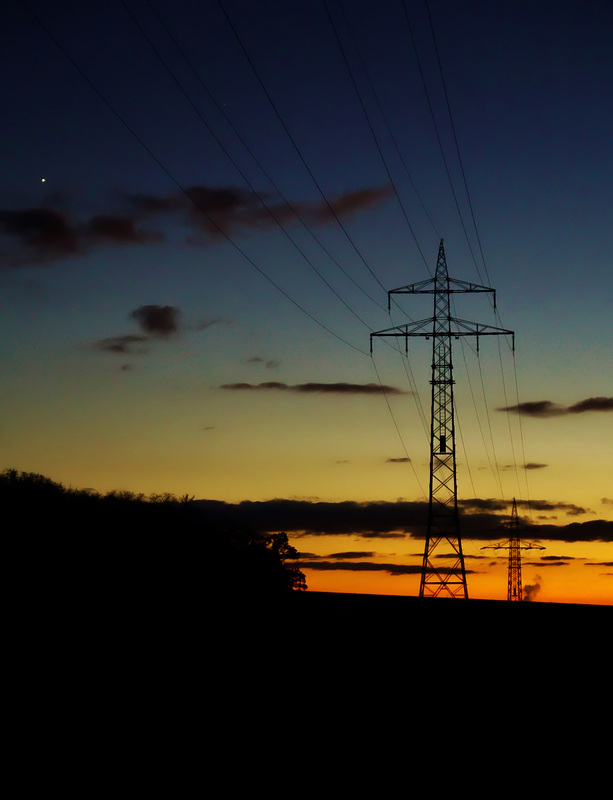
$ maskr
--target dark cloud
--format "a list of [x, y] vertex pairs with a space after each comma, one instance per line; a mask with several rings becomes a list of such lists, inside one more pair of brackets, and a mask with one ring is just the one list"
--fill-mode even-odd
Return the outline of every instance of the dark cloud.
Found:
[[192, 329], [196, 331], [203, 331], [209, 328], [214, 325], [223, 323], [229, 321], [219, 318], [214, 318], [209, 320], [203, 320], [191, 326]]
[[137, 230], [135, 221], [127, 217], [106, 214], [92, 217], [87, 226], [87, 237], [90, 242], [108, 240], [120, 244], [142, 244], [161, 241], [163, 238], [162, 234]]
[[[206, 500], [195, 501], [207, 525], [218, 528], [247, 528], [263, 532], [283, 531], [299, 535], [345, 534], [368, 538], [411, 537], [419, 540], [425, 536], [428, 505], [426, 501], [369, 502], [363, 503], [348, 501], [338, 503], [277, 499], [260, 502], [245, 501], [237, 504]], [[594, 520], [586, 522], [557, 526], [552, 524], [530, 526], [531, 540], [584, 541], [600, 541], [613, 542], [613, 521]], [[509, 517], [484, 510], [460, 515], [461, 535], [466, 539], [491, 541], [499, 538], [504, 530], [501, 525]], [[508, 503], [501, 501], [465, 500], [460, 506], [467, 508], [477, 508], [486, 504], [498, 510], [508, 511]], [[578, 508], [570, 504], [557, 504], [571, 509]]]
[[529, 462], [524, 465], [524, 469], [529, 470], [540, 469], [544, 468], [548, 466], [547, 464], [531, 462]]
[[266, 359], [258, 356], [254, 356], [244, 360], [244, 363], [249, 364], [256, 364], [261, 365], [269, 369], [277, 368], [280, 366], [280, 362], [276, 360], [272, 359]]
[[541, 417], [547, 417], [558, 416], [566, 413], [565, 408], [549, 401], [545, 400], [541, 401], [525, 402], [516, 405], [497, 408], [498, 411], [505, 411], [518, 413], [526, 416]]
[[137, 229], [134, 218], [109, 214], [99, 214], [82, 223], [74, 219], [65, 211], [50, 207], [17, 210], [0, 210], [0, 232], [10, 242], [8, 251], [0, 253], [0, 265], [17, 267], [43, 264], [86, 253], [98, 246], [109, 243], [117, 245], [135, 245], [161, 241], [162, 234]]
[[[518, 508], [524, 508], [530, 511], [562, 511], [570, 515], [576, 515], [588, 513], [588, 510], [573, 504], [560, 501], [549, 501], [540, 499], [528, 500], [517, 499], [516, 504]], [[493, 498], [470, 498], [468, 499], [459, 499], [458, 504], [462, 509], [471, 514], [475, 511], [503, 511], [509, 509], [510, 502]]]
[[150, 194], [136, 193], [131, 194], [127, 193], [120, 193], [119, 196], [125, 203], [127, 203], [135, 215], [139, 217], [147, 217], [155, 215], [166, 214], [172, 213], [181, 209], [184, 205], [184, 200], [178, 196], [159, 196]]
[[[422, 565], [406, 565], [370, 562], [354, 562], [350, 561], [346, 562], [339, 561], [335, 562], [323, 561], [305, 562], [301, 561], [299, 565], [301, 569], [310, 569], [320, 571], [335, 571], [339, 570], [357, 572], [385, 572], [393, 576], [415, 574], [421, 574], [422, 570]], [[450, 573], [452, 570], [444, 568], [437, 568], [438, 573]], [[470, 574], [470, 569], [465, 571]]]
[[411, 459], [408, 457], [399, 457], [397, 458], [388, 458], [386, 459], [386, 463], [410, 463]]
[[0, 266], [18, 267], [44, 264], [89, 252], [94, 248], [106, 244], [118, 246], [158, 243], [164, 240], [163, 233], [140, 228], [138, 223], [155, 217], [167, 217], [178, 215], [198, 236], [188, 238], [187, 242], [196, 243], [202, 240], [215, 240], [248, 229], [256, 229], [297, 220], [298, 216], [315, 224], [325, 224], [337, 217], [348, 217], [381, 203], [389, 194], [389, 187], [370, 188], [343, 193], [331, 201], [334, 214], [325, 202], [310, 204], [269, 203], [269, 197], [262, 197], [253, 192], [233, 187], [215, 187], [196, 185], [182, 192], [159, 195], [140, 193], [119, 193], [118, 198], [127, 210], [126, 215], [106, 210], [81, 221], [70, 215], [66, 209], [54, 206], [49, 197], [45, 206], [17, 209], [0, 209], [0, 232], [8, 241], [8, 250], [0, 252]]
[[403, 502], [393, 503], [361, 503], [350, 501], [336, 503], [278, 499], [258, 502], [244, 501], [236, 505], [215, 501], [197, 501], [207, 522], [217, 527], [244, 527], [263, 532], [281, 531], [306, 533], [315, 535], [336, 534], [355, 534], [374, 538], [388, 535], [401, 536], [414, 530], [424, 530], [428, 504]]
[[324, 203], [319, 205], [305, 206], [300, 207], [303, 213], [315, 222], [328, 223], [335, 221], [337, 217], [349, 218], [361, 211], [374, 207], [390, 196], [391, 192], [391, 187], [386, 186], [348, 192], [330, 199], [329, 205]]
[[144, 352], [142, 349], [138, 350], [134, 350], [133, 346], [147, 342], [148, 338], [144, 336], [128, 334], [102, 339], [95, 343], [95, 348], [112, 353], [122, 354], [138, 352]]
[[516, 412], [522, 415], [542, 418], [572, 414], [584, 413], [592, 411], [613, 411], [613, 398], [609, 397], [591, 397], [567, 407], [559, 405], [547, 400], [540, 401], [526, 402], [511, 406], [497, 408], [498, 411]]
[[144, 305], [130, 312], [129, 317], [137, 322], [143, 331], [154, 336], [167, 337], [177, 333], [179, 328], [179, 321], [180, 313], [179, 309], [173, 306]]
[[0, 233], [16, 244], [17, 248], [12, 253], [1, 253], [1, 263], [20, 266], [41, 261], [47, 261], [74, 255], [80, 251], [81, 245], [77, 231], [64, 213], [52, 208], [31, 208], [18, 211], [8, 210], [0, 210]]
[[220, 388], [228, 390], [243, 391], [284, 391], [300, 393], [350, 394], [379, 394], [383, 392], [390, 394], [405, 394], [405, 392], [394, 387], [371, 383], [364, 384], [340, 383], [310, 383], [291, 385], [281, 382], [266, 382], [255, 384], [241, 382], [229, 384], [224, 384]]
[[118, 354], [135, 353], [141, 353], [148, 352], [146, 348], [136, 346], [152, 342], [156, 339], [167, 338], [177, 333], [180, 329], [180, 310], [175, 306], [143, 305], [130, 312], [128, 318], [137, 322], [143, 333], [139, 334], [125, 334], [101, 339], [94, 344], [95, 349]]
[[577, 403], [568, 407], [567, 412], [570, 413], [582, 413], [590, 411], [613, 411], [613, 397], [591, 397]]

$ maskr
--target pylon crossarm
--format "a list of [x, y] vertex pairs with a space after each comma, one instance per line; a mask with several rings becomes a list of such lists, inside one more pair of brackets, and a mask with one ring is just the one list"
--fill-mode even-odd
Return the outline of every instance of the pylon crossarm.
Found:
[[[388, 291], [388, 301], [391, 294], [433, 294], [440, 291], [440, 287], [437, 283], [436, 279], [431, 278], [394, 289]], [[447, 277], [446, 281], [447, 285], [446, 291], [453, 293], [487, 292], [492, 293], [495, 297], [496, 292], [493, 288], [471, 282]]]
[[458, 327], [457, 331], [449, 329], [448, 335], [455, 336], [474, 335], [478, 336], [483, 335], [511, 335], [514, 339], [514, 331], [472, 321], [454, 317], [450, 317], [448, 322], [455, 323]]
[[[435, 288], [435, 279], [430, 278], [388, 291], [388, 301], [391, 294], [395, 294], [408, 293], [412, 294], [417, 293], [432, 293], [437, 290]], [[430, 289], [425, 288], [430, 287], [430, 286], [434, 288]]]
[[[429, 338], [434, 335], [441, 336], [452, 336], [456, 338], [463, 336], [500, 335], [510, 335], [514, 338], [514, 331], [450, 316], [443, 320], [431, 317], [370, 333], [372, 345], [372, 337], [419, 336]], [[435, 322], [439, 326], [434, 330]], [[457, 328], [451, 328], [454, 322]]]
[[[375, 336], [405, 336], [416, 335], [431, 336], [435, 320], [434, 316], [409, 323], [393, 327], [376, 332], [370, 333], [371, 339]], [[428, 326], [426, 331], [426, 326]]]

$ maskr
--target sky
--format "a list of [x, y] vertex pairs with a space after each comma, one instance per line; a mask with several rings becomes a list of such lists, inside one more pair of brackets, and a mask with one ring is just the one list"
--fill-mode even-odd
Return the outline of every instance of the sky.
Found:
[[4, 158], [0, 172], [0, 304], [1, 312], [0, 467], [40, 473], [73, 488], [187, 495], [200, 501], [212, 520], [289, 533], [310, 590], [417, 595], [429, 485], [430, 342], [382, 339], [369, 334], [432, 315], [432, 296], [395, 296], [389, 312], [387, 291], [433, 277], [441, 239], [450, 277], [496, 288], [497, 311], [486, 294], [454, 295], [455, 316], [515, 331], [515, 351], [505, 336], [453, 342], [458, 490], [469, 597], [506, 599], [507, 563], [504, 527], [514, 498], [524, 523], [523, 582], [528, 600], [613, 604], [613, 327], [610, 314], [613, 215], [612, 6], [608, 1], [360, 0], [206, 0], [17, 1], [2, 4], [0, 82]]

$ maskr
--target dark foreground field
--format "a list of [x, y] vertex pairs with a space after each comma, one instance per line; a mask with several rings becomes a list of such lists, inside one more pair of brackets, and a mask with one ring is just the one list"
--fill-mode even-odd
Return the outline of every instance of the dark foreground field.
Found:
[[200, 788], [221, 779], [225, 793], [268, 790], [284, 795], [311, 784], [311, 794], [332, 780], [362, 784], [368, 771], [377, 796], [392, 794], [388, 776], [420, 771], [427, 764], [442, 780], [453, 779], [469, 764], [482, 758], [491, 766], [502, 748], [556, 747], [556, 759], [569, 750], [604, 751], [610, 723], [610, 649], [613, 609], [606, 607], [302, 593], [279, 600], [200, 598], [177, 587], [160, 593], [32, 594], [29, 613], [12, 615], [17, 628], [16, 645], [9, 650], [10, 678], [4, 680], [18, 709], [12, 738], [27, 750], [27, 769], [43, 770], [45, 782], [68, 784], [85, 771], [84, 787], [124, 785], [116, 770], [129, 774], [135, 794], [146, 784], [172, 797], [187, 795], [186, 776]]

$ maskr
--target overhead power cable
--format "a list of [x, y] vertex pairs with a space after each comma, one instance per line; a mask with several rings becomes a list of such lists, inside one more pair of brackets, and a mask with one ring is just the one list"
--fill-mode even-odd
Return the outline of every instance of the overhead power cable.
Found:
[[222, 2], [218, 0], [218, 4], [234, 36], [272, 108], [295, 151], [330, 212], [335, 219], [346, 238], [361, 261], [382, 289], [386, 291], [385, 287], [366, 260], [352, 238], [325, 194], [292, 135], [273, 100], [230, 17], [227, 13]]
[[115, 108], [68, 52], [26, 1], [22, 0], [22, 4], [67, 59], [112, 113], [184, 195], [230, 245], [240, 254], [278, 291], [297, 308], [328, 333], [354, 350], [368, 357], [370, 354], [354, 345], [333, 331], [302, 306], [273, 280], [232, 238], [197, 202], [194, 198], [146, 144], [143, 140]]
[[426, 496], [414, 466], [413, 461], [410, 457], [398, 425], [382, 381], [373, 356], [371, 353], [371, 361], [391, 417], [408, 462], [410, 464], [416, 480], [419, 486], [421, 493], [424, 497]]
[[430, 28], [434, 45], [436, 55], [447, 108], [457, 154], [466, 194], [483, 264], [488, 281], [490, 280], [476, 220], [474, 210], [465, 172], [452, 113], [438, 45], [430, 10], [429, 1], [425, 0]]
[[429, 269], [428, 263], [417, 239], [416, 235], [398, 191], [396, 184], [392, 176], [370, 118], [341, 41], [334, 21], [330, 12], [327, 0], [323, 0], [327, 15], [334, 33], [337, 44], [358, 99], [363, 113], [372, 136], [377, 150], [406, 222], [415, 243], [427, 269]]
[[[120, 0], [122, 5], [177, 87], [193, 109], [210, 134], [237, 171], [272, 220], [327, 287], [356, 318], [366, 327], [370, 327], [344, 299], [328, 281], [296, 242], [278, 219], [249, 179], [238, 165], [219, 137], [218, 137], [168, 65], [158, 49], [140, 24], [138, 20], [124, 1]], [[293, 212], [299, 217], [296, 211], [292, 208]]]
[[387, 310], [361, 286], [343, 267], [306, 222], [298, 210], [287, 198], [257, 157], [226, 112], [222, 104], [217, 100], [188, 55], [168, 26], [158, 11], [149, 0], [147, 0], [148, 6], [175, 46], [209, 98], [223, 117], [246, 151], [257, 165], [278, 195], [295, 216], [301, 225], [326, 255], [357, 289], [382, 310]]
[[395, 150], [424, 213], [436, 235], [439, 240], [443, 238], [436, 226], [422, 198], [409, 169], [384, 109], [375, 86], [363, 57], [345, 10], [342, 0], [339, 0], [339, 5], [351, 39], [353, 43], [360, 62], [385, 126], [393, 143]]
[[434, 128], [446, 173], [456, 208], [469, 250], [478, 273], [479, 275], [479, 269], [466, 227], [454, 185], [442, 142], [441, 136], [433, 107], [415, 39], [411, 22], [406, 4], [406, 0], [403, 0], [403, 7], [412, 45], [417, 62], [422, 84], [425, 94]]

